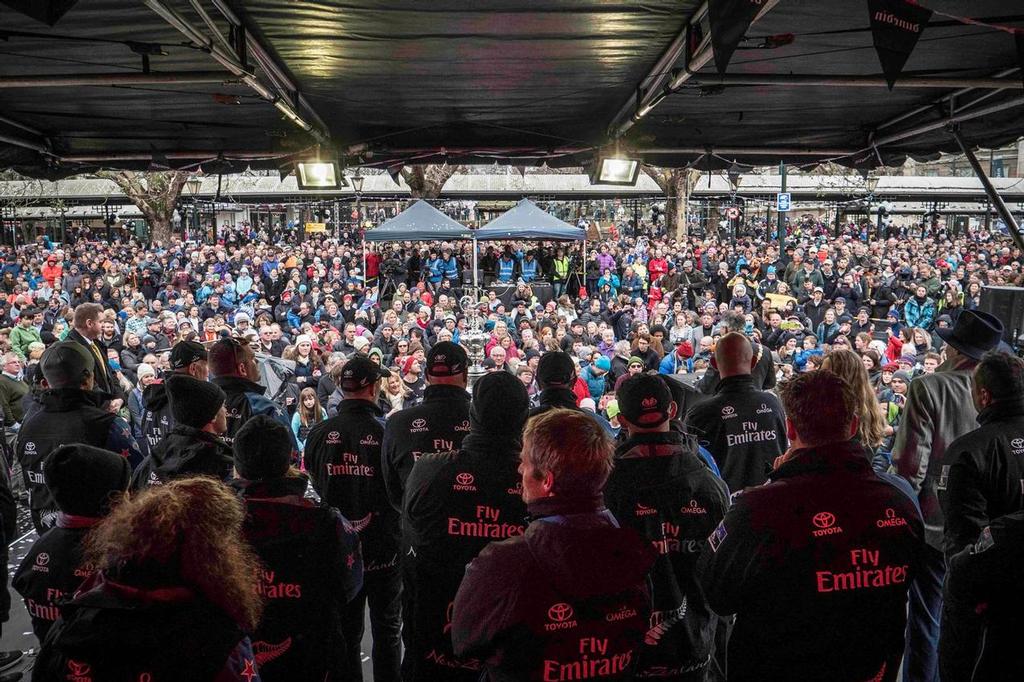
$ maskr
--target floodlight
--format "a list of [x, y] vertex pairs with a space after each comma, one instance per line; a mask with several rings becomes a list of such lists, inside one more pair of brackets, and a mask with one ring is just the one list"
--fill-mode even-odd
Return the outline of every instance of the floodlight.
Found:
[[640, 159], [617, 155], [611, 156], [599, 155], [596, 159], [594, 169], [591, 175], [591, 184], [619, 185], [632, 186], [636, 184], [640, 169], [641, 163]]
[[343, 181], [337, 161], [324, 161], [317, 159], [313, 159], [296, 163], [296, 173], [299, 190], [334, 189], [340, 188]]

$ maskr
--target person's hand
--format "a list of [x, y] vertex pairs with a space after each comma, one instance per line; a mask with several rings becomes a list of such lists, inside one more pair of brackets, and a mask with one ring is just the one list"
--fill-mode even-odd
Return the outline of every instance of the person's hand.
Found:
[[123, 399], [119, 398], [115, 398], [109, 402], [107, 407], [107, 411], [111, 413], [115, 413], [122, 407], [124, 403]]

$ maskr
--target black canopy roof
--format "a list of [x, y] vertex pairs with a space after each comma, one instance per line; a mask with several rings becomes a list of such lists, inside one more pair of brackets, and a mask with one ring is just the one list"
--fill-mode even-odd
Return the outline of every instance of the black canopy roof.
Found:
[[378, 227], [367, 231], [364, 237], [366, 241], [374, 242], [397, 241], [435, 241], [472, 239], [472, 230], [449, 217], [423, 200], [419, 201]]
[[481, 241], [511, 239], [533, 239], [567, 241], [582, 241], [587, 238], [584, 230], [561, 220], [541, 209], [529, 199], [522, 199], [515, 206], [476, 231], [476, 238]]
[[[202, 15], [186, 0], [80, 0], [52, 27], [0, 5], [0, 163], [35, 175], [62, 176], [98, 167], [202, 167], [207, 171], [282, 166], [291, 155], [318, 142], [345, 151], [349, 164], [388, 166], [418, 162], [451, 162], [579, 165], [616, 135], [654, 165], [754, 163], [835, 161], [860, 166], [899, 162], [907, 153], [920, 158], [956, 148], [942, 127], [950, 108], [930, 106], [965, 83], [998, 75], [1007, 79], [1003, 90], [989, 84], [956, 97], [955, 113], [990, 112], [961, 122], [963, 134], [973, 144], [992, 147], [1019, 137], [1022, 94], [1013, 38], [1006, 32], [933, 16], [895, 89], [841, 85], [743, 84], [717, 81], [714, 63], [700, 59], [709, 51], [704, 4], [695, 0], [647, 0], [641, 4], [603, 0], [357, 0], [296, 3], [292, 0], [197, 0]], [[765, 0], [763, 15], [749, 28], [725, 77], [881, 77], [864, 0]], [[1024, 28], [1024, 9], [1011, 0], [922, 0], [931, 9]], [[638, 105], [660, 96], [669, 81], [678, 87], [635, 121]], [[944, 79], [939, 87], [910, 87], [924, 77]], [[922, 135], [900, 136], [924, 123], [936, 125]], [[885, 122], [918, 109], [916, 114], [889, 126]], [[57, 0], [37, 0], [36, 5], [62, 4]]]

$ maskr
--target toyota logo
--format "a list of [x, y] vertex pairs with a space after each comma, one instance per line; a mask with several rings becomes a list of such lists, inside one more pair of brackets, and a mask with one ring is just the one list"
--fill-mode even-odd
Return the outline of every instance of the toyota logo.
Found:
[[548, 611], [548, 616], [551, 621], [556, 622], [563, 622], [573, 617], [573, 609], [568, 603], [558, 603], [551, 606]]
[[328, 439], [332, 441], [335, 441], [339, 439], [340, 435], [340, 433], [336, 431], [333, 431], [328, 434]]
[[35, 562], [37, 566], [44, 566], [48, 564], [49, 560], [49, 555], [46, 553], [41, 553], [37, 555]]
[[1011, 446], [1016, 449], [1024, 448], [1024, 438], [1016, 438], [1011, 441]]
[[821, 529], [826, 529], [832, 527], [835, 523], [835, 515], [829, 512], [820, 512], [813, 516], [812, 521], [815, 526]]
[[461, 485], [470, 485], [474, 482], [474, 477], [472, 474], [465, 472], [459, 473], [456, 477], [457, 482]]
[[735, 413], [735, 408], [732, 406], [727, 405], [723, 407], [722, 412], [723, 415], [731, 415]]
[[417, 419], [412, 422], [412, 426], [415, 428], [420, 428], [425, 427], [426, 423], [425, 419], [419, 418], [421, 419]]
[[657, 406], [657, 397], [651, 397], [643, 399], [642, 404], [642, 409], [649, 409]]

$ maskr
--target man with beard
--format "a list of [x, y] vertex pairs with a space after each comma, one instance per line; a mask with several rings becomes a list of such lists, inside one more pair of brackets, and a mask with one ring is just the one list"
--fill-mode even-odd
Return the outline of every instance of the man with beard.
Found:
[[465, 680], [471, 682], [479, 678], [481, 662], [478, 658], [460, 659], [453, 655], [450, 636], [452, 605], [466, 566], [490, 542], [520, 535], [526, 529], [523, 521], [526, 511], [518, 472], [521, 431], [528, 415], [529, 399], [523, 384], [508, 372], [486, 374], [475, 384], [470, 415], [470, 431], [459, 450], [427, 454], [416, 462], [409, 476], [403, 506], [403, 529], [410, 548], [407, 571], [415, 596], [407, 612], [409, 639], [403, 664], [405, 681]]
[[260, 371], [256, 363], [254, 353], [249, 344], [230, 337], [219, 340], [210, 347], [208, 354], [208, 360], [212, 383], [220, 387], [226, 395], [225, 405], [227, 410], [228, 423], [224, 439], [229, 445], [232, 441], [233, 436], [250, 417], [256, 414], [265, 414], [276, 419], [290, 429], [290, 419], [284, 410], [265, 396], [265, 388], [258, 383], [261, 379]]
[[401, 368], [401, 377], [405, 388], [409, 390], [410, 394], [407, 400], [407, 405], [415, 405], [420, 403], [423, 397], [426, 386], [426, 381], [422, 374], [422, 366], [419, 359], [414, 355], [410, 355], [403, 362]]
[[701, 272], [695, 269], [692, 260], [686, 260], [683, 264], [682, 272], [679, 276], [679, 280], [677, 290], [677, 295], [681, 297], [685, 307], [689, 309], [696, 309], [698, 297], [708, 284], [707, 277]]
[[17, 460], [21, 463], [26, 487], [29, 491], [33, 523], [40, 534], [55, 523], [57, 510], [43, 477], [42, 466], [46, 457], [60, 446], [69, 443], [82, 443], [112, 451], [126, 458], [132, 467], [138, 466], [143, 458], [128, 424], [124, 420], [101, 407], [104, 396], [94, 391], [93, 374], [94, 360], [80, 343], [60, 342], [46, 350], [40, 362], [45, 390], [38, 399], [43, 408], [26, 418], [19, 432], [16, 445]]

